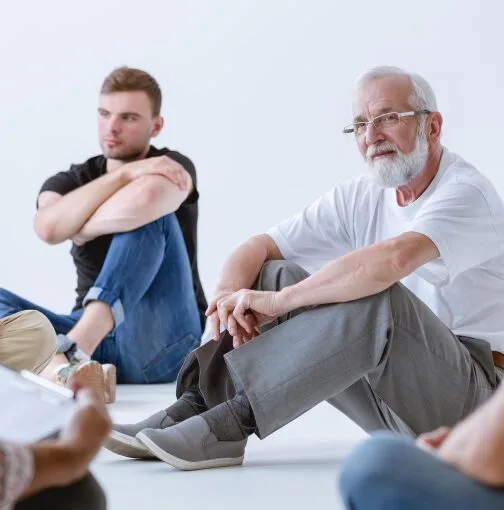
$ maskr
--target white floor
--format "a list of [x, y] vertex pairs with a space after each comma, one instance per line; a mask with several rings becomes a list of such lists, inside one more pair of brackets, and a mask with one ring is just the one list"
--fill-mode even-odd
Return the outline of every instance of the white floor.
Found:
[[[129, 460], [103, 450], [91, 468], [106, 490], [111, 510], [137, 509], [158, 510], [182, 509], [187, 510], [217, 509], [221, 510], [298, 509], [306, 510], [310, 508], [338, 510], [343, 508], [336, 490], [336, 482], [341, 462], [357, 442], [367, 436], [344, 416], [327, 404], [323, 403], [288, 426], [262, 441], [254, 435], [249, 441], [243, 466], [195, 472], [181, 472], [161, 462]], [[174, 385], [152, 386], [120, 386], [116, 403], [109, 407], [113, 420], [122, 423], [135, 422], [157, 410], [165, 407], [175, 400]]]

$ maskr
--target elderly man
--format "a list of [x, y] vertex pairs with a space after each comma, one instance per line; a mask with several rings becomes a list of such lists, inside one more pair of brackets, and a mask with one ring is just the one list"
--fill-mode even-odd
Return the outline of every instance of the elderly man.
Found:
[[[494, 394], [504, 374], [504, 314], [501, 307], [504, 294], [504, 205], [491, 183], [471, 165], [441, 145], [442, 120], [433, 91], [423, 78], [396, 68], [375, 68], [361, 76], [357, 84], [353, 106], [354, 120], [343, 131], [353, 135], [372, 175], [340, 184], [296, 216], [239, 246], [224, 266], [217, 290], [207, 312], [213, 322], [215, 343], [207, 343], [189, 355], [178, 376], [177, 400], [173, 405], [135, 425], [116, 425], [107, 446], [121, 455], [143, 457], [154, 456], [178, 468], [188, 470], [239, 464], [243, 461], [247, 437], [254, 432], [262, 439], [326, 399], [367, 431], [386, 428], [414, 437], [443, 425], [453, 425]], [[227, 330], [217, 339], [221, 323]]]

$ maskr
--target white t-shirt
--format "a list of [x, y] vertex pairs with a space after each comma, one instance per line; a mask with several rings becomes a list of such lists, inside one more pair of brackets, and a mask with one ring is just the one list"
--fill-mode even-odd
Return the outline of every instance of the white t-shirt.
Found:
[[416, 201], [405, 207], [398, 206], [394, 189], [380, 187], [369, 177], [360, 177], [337, 186], [297, 215], [282, 222], [268, 232], [285, 258], [296, 262], [311, 273], [318, 271], [322, 266], [346, 253], [410, 231], [424, 234], [434, 242], [440, 253], [440, 257], [426, 264], [400, 281], [427, 304], [440, 319], [457, 335], [487, 340], [495, 351], [504, 352], [504, 203], [491, 183], [470, 164], [444, 148], [438, 173], [428, 188]]

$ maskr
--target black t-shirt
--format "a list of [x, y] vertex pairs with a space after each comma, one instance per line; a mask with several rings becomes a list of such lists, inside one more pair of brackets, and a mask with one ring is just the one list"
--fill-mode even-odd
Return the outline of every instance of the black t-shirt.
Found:
[[[197, 232], [198, 210], [198, 197], [196, 171], [192, 161], [181, 153], [164, 148], [160, 149], [151, 146], [146, 158], [164, 155], [168, 156], [182, 165], [192, 178], [194, 188], [192, 192], [175, 213], [181, 228], [187, 249], [192, 271], [194, 288], [203, 326], [205, 319], [204, 312], [207, 306], [206, 300], [199, 276], [197, 261]], [[102, 267], [112, 240], [113, 234], [99, 237], [81, 246], [72, 243], [71, 253], [77, 272], [77, 298], [74, 310], [80, 308], [85, 296], [96, 280]], [[64, 195], [106, 174], [106, 158], [102, 156], [96, 156], [81, 164], [71, 166], [70, 170], [59, 173], [49, 178], [42, 186], [40, 192], [51, 191]]]

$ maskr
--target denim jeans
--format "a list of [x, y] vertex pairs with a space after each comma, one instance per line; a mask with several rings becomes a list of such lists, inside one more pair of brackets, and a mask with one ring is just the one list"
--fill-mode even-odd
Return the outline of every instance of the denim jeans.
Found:
[[495, 510], [504, 508], [504, 489], [490, 488], [467, 477], [459, 471], [441, 460], [434, 455], [418, 448], [412, 440], [387, 432], [380, 432], [357, 448], [344, 463], [339, 483], [345, 504], [349, 510], [418, 510], [422, 509], [435, 510], [447, 509], [466, 510], [474, 510], [478, 509]]
[[[186, 355], [200, 344], [201, 332], [200, 318], [193, 287], [190, 263], [180, 227], [175, 214], [170, 214], [133, 231], [118, 234], [114, 236], [99, 276], [85, 298], [83, 306], [93, 300], [103, 301], [110, 306], [115, 320], [115, 328], [101, 343], [91, 357], [101, 363], [113, 363], [117, 366], [118, 382], [135, 384], [148, 383], [162, 383], [174, 381]], [[36, 305], [4, 289], [0, 289], [0, 318], [22, 310], [33, 309], [42, 312], [50, 320], [57, 334], [67, 334], [77, 322], [84, 311], [80, 308], [69, 314], [61, 315]], [[58, 347], [58, 352], [66, 352], [70, 346], [62, 338]]]

